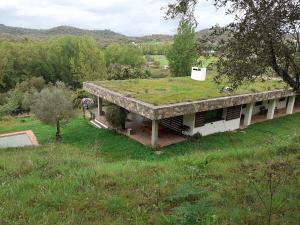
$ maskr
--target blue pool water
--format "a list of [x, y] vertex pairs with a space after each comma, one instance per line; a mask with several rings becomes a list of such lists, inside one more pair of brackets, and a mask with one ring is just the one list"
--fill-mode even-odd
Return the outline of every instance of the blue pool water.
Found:
[[32, 146], [32, 144], [29, 137], [25, 134], [19, 134], [17, 135], [4, 137], [0, 137], [0, 148], [8, 148], [19, 147]]

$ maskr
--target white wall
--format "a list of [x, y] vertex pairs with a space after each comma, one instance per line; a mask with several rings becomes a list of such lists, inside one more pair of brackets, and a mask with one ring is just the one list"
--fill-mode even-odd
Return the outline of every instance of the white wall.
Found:
[[212, 123], [208, 123], [201, 127], [194, 127], [195, 125], [195, 114], [191, 114], [193, 115], [185, 115], [183, 120], [183, 124], [188, 126], [192, 129], [188, 132], [183, 133], [188, 136], [192, 136], [198, 133], [199, 133], [203, 136], [209, 135], [211, 134], [229, 131], [232, 131], [240, 128], [240, 118], [228, 121], [224, 120], [218, 121]]
[[229, 131], [233, 131], [234, 130], [239, 129], [240, 125], [240, 118], [237, 119], [228, 121], [224, 120], [206, 124], [202, 127], [196, 128], [193, 129], [193, 135], [199, 133], [203, 136], [209, 135], [211, 134]]
[[[223, 132], [236, 130], [240, 128], [240, 118], [233, 120], [228, 121], [224, 120], [218, 121], [212, 123], [208, 123], [201, 127], [196, 128], [195, 125], [195, 114], [191, 114], [189, 115], [184, 115], [183, 120], [183, 124], [188, 126], [191, 128], [190, 131], [183, 133], [186, 135], [192, 136], [198, 133], [199, 133], [203, 136], [210, 135], [210, 134]], [[253, 111], [253, 115], [259, 114], [261, 106], [265, 106], [267, 109], [269, 105], [268, 103], [268, 99], [267, 101], [263, 101], [263, 105], [259, 106], [254, 106]], [[284, 101], [279, 101], [279, 99], [276, 99], [276, 106], [279, 110], [280, 109], [286, 108], [287, 101], [286, 97]], [[223, 118], [226, 118], [226, 114], [227, 110], [223, 110]], [[246, 114], [245, 113], [246, 108], [242, 109], [242, 114]]]

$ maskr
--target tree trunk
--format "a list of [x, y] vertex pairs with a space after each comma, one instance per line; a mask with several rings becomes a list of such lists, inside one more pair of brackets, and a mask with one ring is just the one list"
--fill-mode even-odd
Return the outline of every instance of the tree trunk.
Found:
[[60, 122], [61, 121], [57, 120], [56, 125], [56, 141], [61, 141], [60, 128]]

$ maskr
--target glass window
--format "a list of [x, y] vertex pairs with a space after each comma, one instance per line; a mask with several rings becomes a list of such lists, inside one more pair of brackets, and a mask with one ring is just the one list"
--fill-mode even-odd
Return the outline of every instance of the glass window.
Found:
[[223, 117], [223, 109], [219, 109], [217, 110], [207, 111], [205, 114], [205, 121], [206, 123], [210, 123], [218, 121], [223, 120], [222, 115]]

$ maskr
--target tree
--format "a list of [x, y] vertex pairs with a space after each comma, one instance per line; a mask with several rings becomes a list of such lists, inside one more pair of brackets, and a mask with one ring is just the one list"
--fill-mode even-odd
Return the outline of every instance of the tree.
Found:
[[39, 74], [43, 75], [46, 81], [54, 83], [57, 81], [61, 81], [73, 87], [81, 87], [83, 81], [92, 80], [100, 80], [106, 78], [106, 68], [104, 54], [97, 45], [96, 41], [92, 38], [82, 37], [65, 36], [65, 37], [55, 39], [46, 44], [42, 45], [39, 55], [41, 56], [38, 61], [38, 66], [36, 67], [35, 74]]
[[134, 68], [131, 66], [127, 65], [115, 64], [111, 64], [108, 69], [108, 80], [118, 80], [137, 79], [144, 79], [149, 77], [150, 76], [150, 72], [141, 68]]
[[[272, 70], [276, 75], [280, 77], [295, 90], [300, 91], [300, 2], [297, 0], [214, 0], [216, 7], [229, 7], [228, 13], [235, 15], [236, 20], [222, 30], [230, 33], [230, 38], [222, 47], [222, 54], [218, 63], [219, 76], [216, 78], [221, 78], [223, 74], [227, 76], [234, 86], [238, 86], [244, 81], [252, 81], [256, 78], [265, 74], [268, 70]], [[169, 5], [166, 14], [168, 18], [180, 17], [190, 21], [195, 21], [193, 14], [198, 0], [177, 0]]]
[[118, 64], [130, 66], [135, 68], [139, 68], [145, 65], [145, 60], [141, 50], [137, 47], [136, 46], [127, 44], [128, 45], [120, 44], [113, 44], [108, 46], [105, 50], [105, 55], [107, 67], [108, 67], [112, 64]]
[[83, 81], [106, 79], [106, 65], [104, 55], [104, 51], [101, 50], [94, 38], [82, 37], [66, 36], [53, 39], [40, 41], [32, 41], [28, 40], [22, 41], [0, 41], [0, 92], [4, 92], [8, 91], [16, 86], [16, 84], [34, 77], [43, 77], [46, 83], [59, 81], [62, 81], [73, 88], [77, 88], [81, 87]]
[[35, 93], [32, 97], [33, 99], [31, 107], [31, 111], [35, 114], [36, 117], [44, 123], [49, 124], [56, 126], [56, 140], [59, 141], [61, 140], [61, 122], [67, 122], [73, 115], [73, 109], [71, 101], [67, 96], [64, 89], [53, 87], [43, 89], [40, 93]]
[[176, 76], [185, 76], [189, 75], [191, 71], [192, 65], [195, 61], [197, 56], [196, 45], [196, 41], [194, 28], [187, 22], [186, 21], [182, 21], [179, 26], [177, 35], [175, 36], [174, 41], [174, 42], [167, 55], [169, 62], [170, 69], [173, 75]]

